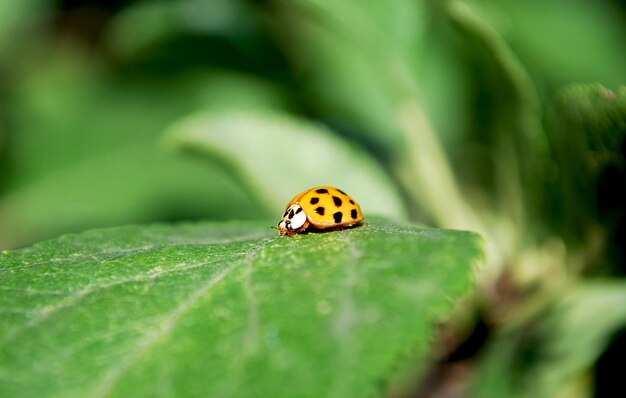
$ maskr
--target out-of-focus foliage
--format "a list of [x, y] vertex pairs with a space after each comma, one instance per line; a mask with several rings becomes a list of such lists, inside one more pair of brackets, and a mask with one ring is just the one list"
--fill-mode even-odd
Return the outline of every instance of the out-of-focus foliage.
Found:
[[548, 213], [553, 215], [555, 226], [562, 236], [579, 242], [584, 241], [599, 229], [605, 228], [607, 233], [615, 239], [615, 248], [619, 254], [615, 260], [622, 261], [621, 267], [623, 272], [626, 239], [623, 228], [626, 214], [626, 166], [624, 156], [626, 137], [626, 86], [615, 93], [600, 86], [569, 86], [561, 90], [556, 94], [551, 117], [553, 145], [555, 149], [555, 158], [560, 166], [560, 177], [555, 185], [555, 196], [563, 198], [559, 206], [554, 202], [549, 202], [551, 207]]
[[[356, 148], [352, 148], [343, 141], [331, 135], [321, 126], [309, 125], [284, 117], [268, 114], [241, 112], [221, 112], [217, 114], [202, 114], [194, 116], [173, 127], [167, 138], [174, 148], [200, 151], [225, 163], [226, 168], [235, 171], [235, 178], [257, 195], [260, 202], [273, 214], [281, 214], [284, 209], [284, 198], [292, 198], [294, 194], [315, 186], [320, 183], [320, 175], [325, 176], [325, 182], [331, 186], [337, 186], [358, 198], [361, 206], [367, 208], [373, 213], [393, 219], [406, 218], [406, 212], [397, 189], [389, 180], [377, 163]], [[275, 146], [258, 145], [265, 142], [279, 143]]]
[[[490, 343], [481, 362], [480, 372], [481, 376], [477, 381], [473, 391], [473, 395], [486, 398], [508, 396], [533, 397], [585, 396], [591, 384], [589, 370], [597, 359], [598, 353], [604, 349], [615, 331], [623, 328], [626, 320], [626, 287], [623, 282], [596, 281], [581, 284], [563, 294], [563, 298], [558, 305], [540, 314], [522, 329], [518, 328], [504, 329], [499, 337]], [[603, 309], [601, 316], [597, 315], [599, 307]], [[511, 367], [503, 367], [504, 363]]]
[[624, 10], [617, 7], [618, 2], [598, 2], [579, 0], [573, 1], [561, 0], [549, 1], [533, 0], [521, 2], [513, 0], [500, 0], [497, 6], [489, 5], [489, 1], [480, 0], [478, 2], [494, 11], [494, 17], [499, 29], [510, 42], [512, 47], [527, 66], [529, 70], [538, 81], [549, 89], [576, 82], [600, 82], [611, 87], [623, 85], [626, 78], [626, 71], [623, 67], [624, 25]]
[[[488, 261], [478, 278], [474, 299], [460, 308], [441, 344], [433, 344], [432, 377], [407, 389], [428, 395], [452, 385], [487, 396], [524, 396], [527, 380], [535, 380], [542, 394], [590, 395], [595, 388], [591, 370], [616, 331], [624, 329], [625, 317], [604, 311], [602, 296], [623, 297], [623, 278], [626, 271], [626, 175], [624, 159], [626, 155], [626, 9], [620, 1], [354, 0], [216, 0], [68, 1], [30, 0], [0, 2], [0, 248], [20, 247], [60, 234], [95, 227], [154, 221], [269, 217], [306, 184], [355, 184], [348, 192], [363, 190], [364, 214], [378, 213], [442, 227], [477, 230], [485, 239]], [[567, 318], [584, 312], [603, 318], [588, 330]], [[490, 333], [477, 345], [472, 332], [478, 314]], [[577, 358], [576, 333], [593, 342]], [[457, 360], [470, 344], [472, 354]], [[460, 366], [468, 371], [446, 376]]]

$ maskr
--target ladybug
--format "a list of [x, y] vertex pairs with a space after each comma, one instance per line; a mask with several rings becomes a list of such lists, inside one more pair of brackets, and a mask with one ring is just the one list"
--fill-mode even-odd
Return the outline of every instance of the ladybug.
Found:
[[286, 206], [286, 210], [277, 228], [280, 235], [287, 235], [292, 237], [308, 229], [333, 230], [338, 230], [360, 224], [363, 218], [360, 206], [348, 195], [339, 189], [328, 186], [320, 186], [304, 191], [293, 198]]

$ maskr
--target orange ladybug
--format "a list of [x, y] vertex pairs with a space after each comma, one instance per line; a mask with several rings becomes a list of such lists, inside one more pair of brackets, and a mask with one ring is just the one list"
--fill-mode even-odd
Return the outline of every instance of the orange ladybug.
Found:
[[286, 206], [286, 210], [278, 225], [279, 235], [294, 236], [309, 229], [334, 230], [357, 225], [362, 222], [363, 216], [360, 206], [348, 195], [339, 189], [328, 186], [320, 186], [304, 191], [292, 199]]

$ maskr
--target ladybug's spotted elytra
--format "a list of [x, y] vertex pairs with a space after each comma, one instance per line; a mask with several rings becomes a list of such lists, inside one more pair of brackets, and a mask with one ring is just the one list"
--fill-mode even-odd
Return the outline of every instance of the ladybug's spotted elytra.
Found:
[[320, 186], [304, 191], [292, 199], [286, 206], [286, 210], [278, 225], [279, 235], [294, 236], [305, 231], [309, 227], [317, 229], [330, 230], [354, 226], [362, 222], [363, 218], [360, 206], [348, 195], [337, 188], [326, 186]]

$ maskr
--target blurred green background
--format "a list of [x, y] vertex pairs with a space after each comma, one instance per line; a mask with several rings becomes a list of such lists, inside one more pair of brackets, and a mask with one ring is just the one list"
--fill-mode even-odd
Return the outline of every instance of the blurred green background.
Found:
[[457, 387], [460, 396], [606, 396], [616, 381], [615, 366], [626, 358], [625, 210], [626, 64], [626, 5], [621, 1], [567, 0], [539, 1], [316, 0], [268, 1], [222, 0], [73, 0], [0, 0], [0, 249], [17, 248], [65, 233], [121, 224], [184, 220], [279, 219], [280, 209], [293, 195], [311, 185], [338, 184], [362, 203], [365, 215], [376, 213], [398, 220], [479, 231], [486, 240], [488, 262], [477, 281], [477, 290], [435, 347], [431, 378], [410, 391], [429, 397]]

